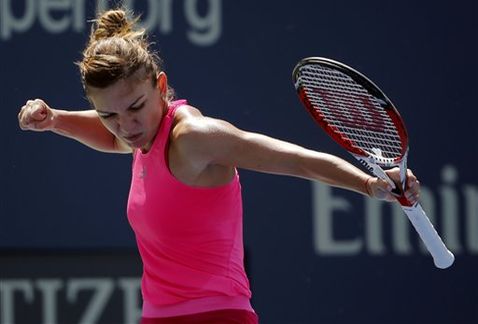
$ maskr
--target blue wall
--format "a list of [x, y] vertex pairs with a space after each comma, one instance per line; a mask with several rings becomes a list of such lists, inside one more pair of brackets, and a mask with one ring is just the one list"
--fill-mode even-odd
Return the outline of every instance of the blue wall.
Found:
[[[170, 83], [179, 95], [210, 116], [226, 119], [243, 129], [262, 133], [351, 159], [312, 122], [298, 100], [291, 81], [291, 71], [298, 60], [307, 56], [325, 56], [347, 63], [373, 78], [396, 104], [405, 120], [411, 137], [409, 164], [423, 183], [423, 204], [447, 243], [457, 256], [456, 264], [449, 270], [437, 270], [419, 244], [415, 232], [406, 228], [397, 211], [389, 205], [380, 207], [363, 197], [303, 180], [241, 171], [244, 192], [245, 238], [255, 307], [264, 323], [478, 323], [478, 177], [475, 160], [478, 156], [476, 95], [478, 91], [478, 13], [476, 1], [327, 1], [177, 0], [137, 1], [129, 3], [149, 24], [158, 49], [165, 60]], [[132, 249], [135, 243], [125, 213], [130, 174], [131, 157], [98, 153], [68, 139], [52, 134], [19, 131], [16, 120], [19, 109], [27, 99], [42, 98], [55, 108], [88, 109], [74, 61], [79, 60], [89, 29], [85, 21], [94, 17], [95, 0], [63, 0], [57, 8], [46, 0], [0, 0], [0, 44], [3, 157], [1, 161], [0, 248], [5, 251], [12, 249]], [[315, 206], [333, 201], [337, 203], [328, 213]], [[329, 218], [334, 222], [330, 228], [319, 228], [318, 224]], [[331, 239], [325, 246], [319, 235], [329, 235]], [[349, 242], [357, 245], [357, 249], [347, 249]]]

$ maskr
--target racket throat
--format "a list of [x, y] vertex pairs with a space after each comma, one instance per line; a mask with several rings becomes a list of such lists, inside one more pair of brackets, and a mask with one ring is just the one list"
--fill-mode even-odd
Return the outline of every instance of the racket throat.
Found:
[[354, 157], [358, 160], [360, 164], [364, 167], [371, 173], [383, 180], [385, 181], [392, 186], [392, 188], [396, 189], [396, 185], [386, 173], [382, 168], [373, 161], [373, 157], [365, 158], [361, 156], [354, 155]]
[[402, 187], [402, 191], [405, 192], [407, 188], [407, 169], [408, 147], [407, 149], [400, 163], [399, 162], [400, 176], [400, 180]]

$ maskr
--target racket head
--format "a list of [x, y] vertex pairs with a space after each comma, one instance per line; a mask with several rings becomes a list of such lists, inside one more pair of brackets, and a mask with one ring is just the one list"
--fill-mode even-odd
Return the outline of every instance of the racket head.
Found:
[[390, 99], [369, 79], [364, 75], [356, 70], [342, 63], [327, 58], [317, 57], [309, 57], [301, 60], [295, 67], [293, 71], [293, 81], [298, 94], [301, 101], [314, 120], [340, 145], [354, 155], [372, 161], [378, 165], [388, 167], [398, 165], [406, 156], [408, 149], [408, 134], [402, 118]]

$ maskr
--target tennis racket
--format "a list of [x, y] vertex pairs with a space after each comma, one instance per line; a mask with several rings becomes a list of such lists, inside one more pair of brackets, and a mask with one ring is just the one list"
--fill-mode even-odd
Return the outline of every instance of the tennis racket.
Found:
[[[378, 87], [364, 75], [348, 66], [330, 59], [318, 57], [310, 57], [301, 60], [293, 70], [293, 79], [299, 98], [314, 120], [340, 145], [355, 157], [362, 165], [376, 176], [386, 181], [394, 188], [393, 192], [401, 206], [432, 256], [436, 267], [443, 269], [452, 265], [454, 261], [454, 255], [449, 251], [436, 231], [419, 203], [413, 204], [405, 198], [408, 145], [409, 140], [404, 122], [394, 105]], [[400, 183], [395, 184], [385, 172], [384, 168], [400, 167]]]

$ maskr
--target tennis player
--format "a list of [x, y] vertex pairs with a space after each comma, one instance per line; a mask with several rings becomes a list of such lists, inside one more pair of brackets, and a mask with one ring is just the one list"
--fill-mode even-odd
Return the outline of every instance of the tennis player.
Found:
[[[144, 268], [141, 287], [143, 297], [142, 324], [179, 323], [258, 323], [258, 318], [250, 303], [251, 293], [243, 262], [242, 207], [241, 188], [237, 169], [241, 168], [270, 173], [299, 177], [318, 181], [380, 199], [392, 201], [391, 188], [386, 182], [368, 175], [347, 162], [335, 156], [311, 150], [266, 136], [241, 130], [225, 121], [203, 116], [200, 111], [183, 100], [175, 100], [159, 58], [150, 48], [145, 31], [137, 27], [137, 19], [131, 18], [123, 9], [109, 10], [98, 16], [79, 66], [85, 91], [94, 109], [86, 111], [69, 111], [53, 109], [40, 99], [28, 101], [17, 116], [22, 130], [49, 131], [74, 139], [94, 149], [105, 152], [133, 153], [132, 179], [127, 208], [128, 219], [135, 233]], [[407, 198], [414, 202], [418, 199], [420, 187], [416, 178], [409, 169]], [[390, 176], [398, 181], [398, 168], [387, 172]]]

